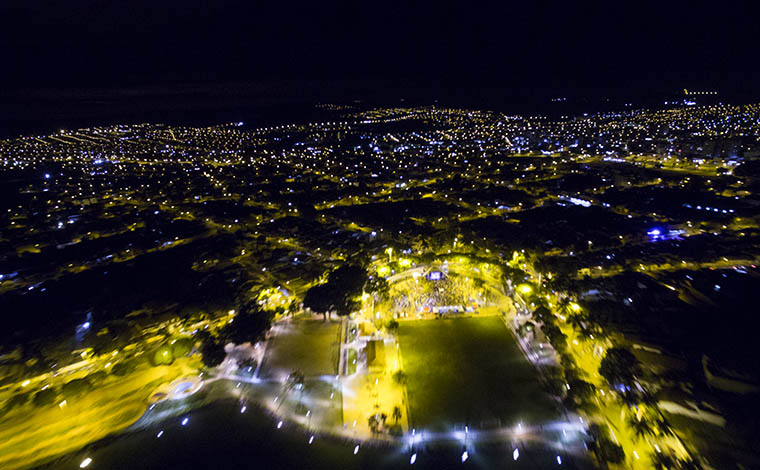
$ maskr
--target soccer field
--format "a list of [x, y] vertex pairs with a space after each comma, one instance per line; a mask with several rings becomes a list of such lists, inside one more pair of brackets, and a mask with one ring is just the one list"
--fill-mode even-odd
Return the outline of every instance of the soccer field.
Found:
[[281, 374], [286, 375], [295, 370], [299, 370], [307, 376], [332, 375], [337, 374], [340, 323], [336, 322], [316, 320], [301, 320], [275, 325], [276, 332], [270, 340], [260, 375], [264, 378], [269, 378]]
[[555, 418], [554, 406], [550, 398], [544, 393], [535, 371], [525, 358], [499, 316], [478, 318], [459, 318], [400, 322], [399, 337], [404, 369], [408, 377], [407, 388], [410, 410], [410, 427], [441, 431], [450, 430], [455, 426], [461, 427], [466, 424], [473, 428], [514, 425], [521, 421], [526, 424], [538, 424]]

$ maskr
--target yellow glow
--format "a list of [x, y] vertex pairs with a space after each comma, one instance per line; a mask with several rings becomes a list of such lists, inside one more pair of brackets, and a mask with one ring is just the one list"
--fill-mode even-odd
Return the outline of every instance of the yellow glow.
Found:
[[390, 267], [386, 266], [382, 266], [378, 268], [377, 271], [379, 275], [384, 277], [389, 275], [391, 271]]
[[518, 291], [522, 294], [530, 294], [532, 291], [532, 287], [526, 284], [521, 284], [523, 285], [518, 286]]
[[22, 382], [21, 386], [24, 387], [28, 386], [30, 384], [30, 380], [24, 380], [26, 381]]
[[576, 303], [571, 303], [570, 306], [571, 310], [575, 312], [579, 312], [581, 309], [581, 307]]

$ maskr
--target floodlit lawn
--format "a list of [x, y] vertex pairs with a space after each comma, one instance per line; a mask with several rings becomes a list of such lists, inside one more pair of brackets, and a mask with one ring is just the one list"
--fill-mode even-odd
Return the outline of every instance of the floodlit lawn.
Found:
[[53, 404], [37, 407], [30, 402], [2, 417], [0, 428], [0, 468], [5, 469], [28, 467], [57, 455], [72, 451], [126, 427], [136, 421], [146, 411], [148, 397], [161, 383], [169, 382], [190, 372], [196, 373], [199, 363], [199, 358], [179, 358], [170, 366], [151, 367], [144, 365], [125, 377], [110, 377], [107, 382], [96, 383], [93, 390], [77, 398], [67, 399], [66, 405], [58, 406], [60, 398]]
[[280, 323], [273, 328], [275, 334], [270, 340], [264, 361], [259, 376], [266, 378], [278, 377], [282, 374], [286, 375], [295, 370], [299, 370], [306, 376], [333, 375], [337, 374], [339, 343], [340, 322], [324, 322], [320, 320], [301, 320], [288, 323]]
[[410, 427], [434, 430], [451, 430], [453, 426], [461, 427], [466, 424], [472, 427], [511, 426], [521, 421], [526, 424], [538, 424], [552, 419], [554, 406], [550, 399], [543, 391], [533, 368], [526, 359], [499, 317], [492, 316], [477, 318], [459, 318], [400, 322], [399, 337], [404, 369], [408, 376], [407, 389], [410, 407]]
[[742, 446], [741, 441], [732, 436], [729, 430], [709, 423], [678, 414], [670, 413], [666, 411], [664, 413], [669, 423], [677, 429], [679, 436], [686, 437], [686, 441], [690, 443], [700, 456], [704, 457], [716, 468], [731, 468], [740, 463], [746, 468], [760, 468], [760, 460], [757, 455], [747, 448]]

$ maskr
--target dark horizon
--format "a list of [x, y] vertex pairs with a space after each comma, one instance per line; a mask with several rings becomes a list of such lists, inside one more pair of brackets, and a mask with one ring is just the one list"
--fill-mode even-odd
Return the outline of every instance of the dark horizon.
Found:
[[[577, 116], [599, 112], [661, 107], [664, 103], [686, 98], [682, 89], [663, 88], [647, 90], [617, 89], [566, 89], [490, 87], [466, 88], [431, 86], [412, 81], [370, 80], [336, 80], [326, 81], [273, 80], [264, 82], [185, 83], [91, 88], [73, 87], [20, 88], [0, 90], [0, 105], [5, 111], [0, 120], [0, 138], [12, 137], [26, 133], [47, 133], [65, 129], [143, 122], [202, 126], [241, 121], [254, 124], [276, 123], [283, 119], [308, 120], [316, 115], [315, 105], [322, 104], [352, 105], [361, 108], [403, 106], [432, 106], [493, 111], [514, 115]], [[746, 104], [758, 101], [758, 95], [737, 90], [716, 90], [719, 95], [695, 98], [699, 104]]]

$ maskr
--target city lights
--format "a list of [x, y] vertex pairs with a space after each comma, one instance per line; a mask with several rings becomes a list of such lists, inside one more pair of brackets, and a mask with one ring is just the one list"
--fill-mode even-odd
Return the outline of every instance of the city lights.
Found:
[[[3, 426], [0, 430], [0, 467], [31, 466], [66, 455], [112, 435], [115, 448], [146, 431], [147, 442], [169, 448], [200, 433], [213, 442], [216, 425], [207, 413], [246, 414], [224, 424], [264, 423], [242, 431], [259, 440], [260, 428], [276, 425], [278, 440], [349, 460], [371, 441], [397, 443], [396, 458], [434, 461], [440, 445], [458, 454], [462, 463], [497, 466], [510, 458], [527, 462], [526, 444], [535, 445], [545, 464], [572, 466], [567, 456], [584, 455], [605, 465], [647, 470], [668, 459], [683, 467], [705, 455], [733, 455], [724, 443], [744, 439], [731, 433], [748, 419], [726, 395], [755, 393], [759, 386], [744, 358], [753, 357], [751, 331], [740, 316], [753, 310], [758, 276], [755, 162], [760, 152], [759, 105], [701, 104], [714, 94], [688, 93], [660, 108], [625, 103], [622, 110], [543, 116], [434, 106], [389, 108], [324, 104], [297, 124], [260, 125], [235, 121], [202, 127], [168, 124], [114, 124], [0, 140], [0, 166], [10, 188], [4, 213], [0, 307], [9, 309], [8, 345], [2, 343]], [[650, 384], [647, 377], [671, 376], [684, 368], [683, 350], [701, 351], [701, 378], [709, 386]], [[719, 423], [708, 443], [689, 422]], [[476, 452], [482, 442], [502, 442], [498, 457]], [[162, 439], [178, 423], [187, 430]], [[21, 451], [32, 446], [40, 452], [33, 459]], [[549, 102], [564, 106], [573, 100], [564, 96]], [[316, 435], [340, 437], [314, 444]], [[362, 457], [390, 452], [380, 446]]]

